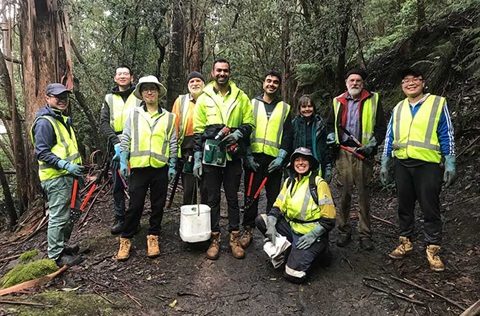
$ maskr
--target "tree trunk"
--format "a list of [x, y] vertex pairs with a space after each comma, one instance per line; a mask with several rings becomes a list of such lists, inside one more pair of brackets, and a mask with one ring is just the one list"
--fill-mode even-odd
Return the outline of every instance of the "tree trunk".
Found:
[[167, 110], [171, 110], [172, 107], [175, 100], [183, 90], [184, 82], [184, 70], [183, 66], [184, 52], [184, 31], [185, 25], [183, 1], [173, 2], [172, 9], [171, 43], [167, 82], [168, 89], [167, 90]]
[[204, 31], [206, 15], [206, 10], [204, 5], [202, 8], [198, 1], [190, 1], [189, 12], [189, 21], [185, 22], [187, 31], [185, 35], [185, 41], [186, 45], [185, 50], [185, 59], [184, 63], [186, 67], [185, 69], [185, 73], [192, 71], [197, 71], [202, 72], [203, 66], [203, 55], [204, 39], [205, 35]]
[[281, 70], [283, 74], [283, 78], [281, 86], [282, 90], [282, 99], [290, 104], [294, 104], [293, 95], [295, 86], [293, 81], [294, 77], [292, 73], [291, 66], [291, 58], [290, 35], [290, 24], [291, 14], [289, 6], [287, 2], [282, 0], [282, 16], [281, 43], [282, 61]]
[[10, 188], [2, 165], [0, 161], [0, 182], [2, 187], [7, 211], [9, 218], [9, 228], [12, 229], [17, 223], [18, 219], [18, 215], [15, 208], [10, 189]]
[[348, 38], [348, 34], [351, 22], [351, 4], [347, 3], [343, 3], [342, 5], [338, 7], [339, 13], [339, 17], [343, 17], [340, 24], [340, 33], [338, 57], [337, 61], [336, 78], [336, 85], [338, 90], [336, 93], [336, 95], [345, 89], [345, 83], [344, 79], [346, 59], [346, 54]]
[[425, 25], [426, 21], [425, 4], [424, 0], [417, 0], [417, 29], [419, 30]]

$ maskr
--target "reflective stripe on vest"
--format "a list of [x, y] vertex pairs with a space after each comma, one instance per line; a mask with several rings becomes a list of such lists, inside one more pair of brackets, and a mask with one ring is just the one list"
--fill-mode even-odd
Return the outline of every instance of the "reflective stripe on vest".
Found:
[[394, 139], [392, 145], [395, 157], [402, 159], [412, 158], [430, 162], [439, 163], [441, 160], [440, 146], [437, 133], [437, 129], [439, 121], [445, 102], [445, 98], [439, 96], [431, 95], [420, 105], [420, 107], [413, 118], [408, 98], [398, 103], [393, 112], [393, 123]]
[[172, 113], [165, 111], [153, 119], [150, 118], [150, 114], [146, 112], [140, 107], [134, 109], [133, 114], [131, 117], [132, 137], [130, 157], [130, 164], [131, 168], [138, 168], [149, 167], [160, 168], [166, 165], [168, 161], [170, 150], [170, 139], [174, 129], [174, 123], [175, 117]]
[[180, 95], [180, 115], [181, 113], [179, 124], [179, 135], [177, 135], [177, 139], [179, 144], [181, 144], [184, 138], [186, 129], [186, 123], [190, 100], [190, 98], [188, 94], [184, 95]]
[[286, 103], [282, 101], [277, 104], [271, 114], [270, 118], [267, 117], [264, 103], [254, 98], [252, 102], [254, 109], [254, 118], [256, 127], [252, 133], [251, 140], [251, 148], [253, 153], [264, 153], [270, 156], [277, 157], [281, 143], [283, 132], [283, 126], [290, 109], [290, 106]]
[[108, 105], [110, 110], [110, 125], [113, 129], [115, 133], [120, 133], [122, 132], [127, 118], [133, 107], [140, 106], [141, 100], [137, 99], [132, 92], [124, 103], [121, 96], [117, 94], [110, 94], [105, 95], [105, 101]]
[[[284, 208], [286, 211], [285, 218], [289, 223], [293, 231], [299, 234], [305, 234], [309, 232], [318, 224], [318, 220], [321, 218], [320, 214], [322, 205], [333, 205], [333, 200], [326, 194], [321, 195], [320, 191], [318, 206], [311, 196], [309, 186], [309, 177], [304, 177], [299, 181], [295, 181], [292, 188], [287, 188], [281, 192], [285, 192], [285, 195], [279, 194], [278, 199], [283, 200]], [[317, 185], [324, 180], [317, 176], [315, 180]], [[295, 219], [302, 222], [296, 222], [291, 219]], [[283, 185], [287, 186], [287, 180]], [[292, 192], [294, 193], [292, 197]]]
[[[75, 134], [73, 128], [70, 127], [70, 134], [64, 124], [61, 124], [53, 117], [45, 115], [43, 116], [37, 117], [32, 125], [31, 136], [35, 147], [35, 141], [33, 135], [33, 128], [39, 119], [45, 119], [49, 121], [53, 127], [56, 138], [56, 144], [52, 147], [50, 151], [61, 159], [77, 164], [81, 164], [82, 162], [81, 157], [78, 151], [78, 147]], [[40, 181], [43, 181], [55, 178], [69, 174], [68, 171], [61, 169], [57, 169], [56, 167], [39, 160], [38, 159], [39, 167], [39, 175]]]
[[[375, 92], [372, 92], [370, 97], [363, 101], [362, 114], [362, 131], [361, 140], [362, 144], [367, 144], [373, 136], [373, 132], [376, 120], [379, 94]], [[336, 98], [333, 99], [333, 104], [335, 116], [335, 131], [336, 139], [337, 143], [340, 143], [338, 137], [338, 128], [337, 124], [341, 102]]]

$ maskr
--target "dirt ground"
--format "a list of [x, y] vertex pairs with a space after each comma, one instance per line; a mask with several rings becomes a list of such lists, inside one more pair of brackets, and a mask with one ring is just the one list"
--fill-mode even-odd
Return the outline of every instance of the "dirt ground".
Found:
[[[88, 249], [83, 264], [72, 268], [43, 287], [34, 289], [26, 293], [0, 297], [0, 315], [275, 315], [457, 315], [480, 298], [480, 253], [479, 172], [480, 160], [478, 154], [469, 152], [458, 159], [459, 164], [458, 177], [453, 185], [442, 192], [442, 208], [445, 234], [442, 256], [448, 268], [440, 274], [430, 270], [425, 256], [420, 211], [417, 220], [418, 232], [413, 255], [404, 260], [394, 262], [386, 255], [397, 245], [396, 204], [394, 189], [381, 189], [377, 179], [373, 183], [372, 204], [375, 250], [371, 252], [361, 250], [355, 238], [346, 248], [340, 248], [335, 246], [336, 230], [331, 235], [330, 240], [333, 252], [333, 261], [330, 267], [319, 267], [312, 272], [306, 284], [298, 285], [289, 283], [282, 276], [284, 268], [273, 269], [262, 249], [264, 237], [256, 230], [253, 244], [247, 250], [247, 257], [242, 260], [234, 259], [228, 247], [226, 218], [221, 219], [223, 226], [221, 256], [217, 261], [207, 260], [204, 255], [209, 243], [185, 244], [179, 237], [179, 212], [181, 192], [177, 195], [172, 208], [165, 211], [160, 239], [162, 252], [159, 258], [152, 260], [146, 257], [146, 234], [149, 213], [148, 208], [143, 217], [141, 231], [134, 239], [134, 253], [127, 262], [118, 262], [113, 258], [118, 248], [118, 237], [110, 235], [109, 228], [112, 218], [112, 204], [110, 192], [100, 195], [82, 226], [76, 227], [72, 240], [80, 243], [83, 249]], [[27, 242], [11, 242], [15, 236], [3, 235], [0, 241], [0, 271], [3, 275], [8, 269], [9, 260], [1, 260], [34, 248], [46, 252], [46, 233], [44, 229]], [[14, 305], [5, 301], [35, 302], [43, 305], [37, 307]], [[338, 181], [334, 179], [331, 185], [334, 199], [338, 200]], [[357, 205], [353, 203], [352, 219], [355, 226]], [[399, 281], [409, 279], [414, 285]], [[48, 297], [44, 292], [58, 294]], [[238, 192], [241, 201], [244, 193]]]

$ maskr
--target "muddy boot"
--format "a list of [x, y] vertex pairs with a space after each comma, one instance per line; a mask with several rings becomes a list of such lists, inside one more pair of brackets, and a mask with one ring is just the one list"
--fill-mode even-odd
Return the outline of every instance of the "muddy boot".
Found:
[[154, 258], [159, 256], [160, 254], [160, 250], [158, 242], [158, 236], [156, 235], [147, 235], [147, 256], [150, 258]]
[[438, 255], [438, 251], [439, 252], [441, 247], [437, 245], [428, 245], [426, 251], [427, 258], [429, 262], [430, 266], [431, 269], [438, 272], [444, 271], [445, 267], [444, 263], [443, 263]]
[[245, 256], [245, 252], [241, 245], [240, 246], [239, 235], [239, 231], [232, 231], [230, 234], [230, 245], [233, 256], [238, 259], [243, 259]]
[[220, 248], [220, 232], [212, 232], [211, 239], [211, 243], [209, 249], [207, 250], [206, 257], [211, 260], [215, 260], [219, 258]]
[[111, 234], [115, 235], [120, 233], [123, 231], [124, 227], [125, 224], [124, 219], [120, 219], [116, 218], [112, 226], [111, 227]]
[[244, 248], [248, 247], [250, 244], [252, 240], [253, 236], [253, 228], [249, 226], [245, 226], [244, 229], [242, 237], [240, 239], [240, 245]]
[[349, 234], [339, 234], [338, 238], [336, 242], [336, 245], [340, 247], [345, 247], [351, 240], [351, 235]]
[[122, 238], [121, 236], [120, 241], [120, 247], [117, 254], [117, 260], [120, 261], [126, 261], [129, 257], [131, 246], [131, 240], [128, 238]]
[[393, 259], [401, 259], [405, 257], [407, 255], [413, 250], [413, 246], [411, 242], [408, 238], [409, 237], [400, 236], [399, 238], [400, 244], [398, 247], [389, 254], [389, 257]]

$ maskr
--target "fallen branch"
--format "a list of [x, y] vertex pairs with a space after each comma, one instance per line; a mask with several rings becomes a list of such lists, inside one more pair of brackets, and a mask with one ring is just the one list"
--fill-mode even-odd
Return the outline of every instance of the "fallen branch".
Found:
[[4, 300], [0, 300], [0, 304], [5, 304], [18, 305], [22, 305], [40, 307], [46, 307], [50, 308], [54, 306], [55, 305], [48, 305], [39, 303], [22, 301], [14, 301]]
[[143, 307], [141, 303], [132, 295], [122, 290], [121, 291], [121, 292], [131, 299], [134, 303], [135, 302], [138, 306]]
[[3, 289], [0, 290], [0, 296], [12, 293], [14, 293], [22, 291], [28, 288], [45, 284], [55, 277], [57, 276], [68, 269], [68, 265], [65, 265], [56, 271], [43, 277], [28, 281]]
[[22, 255], [20, 254], [16, 254], [18, 255], [15, 255], [8, 257], [0, 259], [0, 262], [9, 261], [13, 259], [16, 259]]
[[467, 150], [471, 148], [480, 138], [480, 136], [479, 136], [471, 142], [470, 143], [469, 145], [468, 145], [460, 151], [461, 152], [456, 155], [457, 158], [464, 154]]
[[480, 300], [477, 301], [477, 302], [472, 305], [459, 316], [472, 316], [479, 315], [480, 313]]
[[341, 255], [345, 260], [350, 267], [353, 272], [354, 270], [354, 269], [349, 260], [344, 254], [342, 251], [339, 251]]
[[391, 276], [391, 278], [398, 281], [415, 287], [431, 294], [443, 299], [461, 310], [465, 310], [466, 308], [458, 303], [458, 302], [452, 300], [438, 293], [426, 288], [419, 285], [414, 282], [407, 279], [403, 279], [393, 276]]
[[381, 292], [394, 296], [398, 298], [409, 302], [412, 303], [424, 306], [425, 304], [424, 302], [414, 299], [413, 299], [402, 293], [398, 291], [393, 289], [387, 290], [382, 288], [366, 282], [368, 280], [373, 280], [383, 284], [385, 283], [373, 278], [363, 278], [362, 283], [366, 286]]
[[374, 215], [371, 216], [372, 218], [384, 223], [388, 224], [392, 226], [396, 226], [395, 224], [385, 219], [378, 217]]

